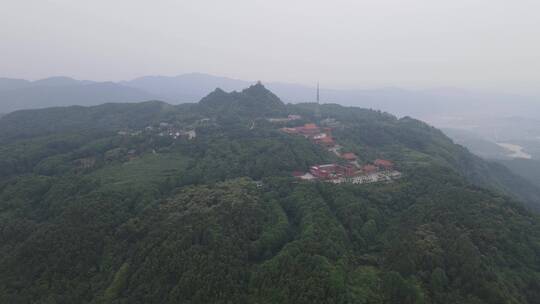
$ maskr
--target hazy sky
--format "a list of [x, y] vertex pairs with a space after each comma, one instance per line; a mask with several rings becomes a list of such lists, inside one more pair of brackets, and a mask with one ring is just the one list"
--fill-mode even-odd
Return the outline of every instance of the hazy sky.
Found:
[[175, 0], [139, 1], [135, 0], [3, 0], [0, 15], [0, 76], [35, 79], [55, 75], [62, 75], [95, 80], [112, 80], [129, 79], [143, 75], [175, 75], [188, 72], [202, 72], [244, 79], [309, 83], [319, 80], [327, 86], [344, 87], [376, 87], [381, 86], [422, 87], [449, 86], [492, 89], [506, 89], [517, 92], [540, 92], [540, 1], [536, 0], [315, 0]]

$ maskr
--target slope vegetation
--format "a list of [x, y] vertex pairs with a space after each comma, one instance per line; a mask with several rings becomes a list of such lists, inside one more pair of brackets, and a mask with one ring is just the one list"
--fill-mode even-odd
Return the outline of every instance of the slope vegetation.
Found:
[[[511, 174], [477, 158], [432, 127], [411, 118], [398, 119], [386, 113], [334, 105], [321, 105], [318, 116], [315, 104], [286, 105], [260, 84], [232, 94], [217, 90], [197, 104], [174, 106], [156, 102], [61, 108], [15, 112], [0, 118], [0, 303], [538, 303], [540, 288], [540, 219], [518, 200], [523, 196], [498, 174]], [[292, 171], [306, 171], [311, 165], [340, 161], [335, 154], [301, 136], [283, 133], [279, 128], [307, 123], [332, 123], [332, 136], [344, 149], [355, 153], [362, 164], [381, 158], [391, 159], [404, 176], [395, 182], [361, 185], [298, 181], [290, 176]], [[276, 124], [266, 118], [300, 114], [302, 119]], [[532, 195], [527, 202], [532, 206], [538, 202]], [[535, 194], [536, 188], [528, 186], [529, 193]]]

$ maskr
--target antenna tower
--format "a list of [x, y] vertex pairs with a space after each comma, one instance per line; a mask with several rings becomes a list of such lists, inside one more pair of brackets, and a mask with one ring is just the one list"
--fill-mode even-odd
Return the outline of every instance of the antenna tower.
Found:
[[320, 108], [320, 95], [319, 84], [317, 81], [317, 85], [316, 100], [317, 104], [316, 105], [316, 113], [315, 113], [317, 118], [319, 118], [321, 117]]

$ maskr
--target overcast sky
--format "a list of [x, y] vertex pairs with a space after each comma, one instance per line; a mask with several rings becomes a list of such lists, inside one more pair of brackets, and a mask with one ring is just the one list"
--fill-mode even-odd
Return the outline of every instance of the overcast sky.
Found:
[[540, 93], [540, 1], [536, 0], [288, 0], [155, 0], [151, 1], [125, 0], [2, 0], [0, 15], [0, 76], [34, 79], [55, 75], [64, 75], [91, 80], [114, 80], [129, 79], [143, 75], [174, 75], [190, 72], [202, 72], [250, 80], [294, 82], [308, 84], [319, 80], [327, 86], [342, 87], [369, 87], [392, 86], [419, 88], [444, 86], [504, 90], [525, 93]]

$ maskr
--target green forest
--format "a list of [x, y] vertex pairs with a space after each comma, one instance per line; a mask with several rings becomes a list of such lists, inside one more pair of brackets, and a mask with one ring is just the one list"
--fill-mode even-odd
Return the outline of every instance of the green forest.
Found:
[[[398, 118], [383, 112], [331, 104], [285, 104], [259, 83], [242, 91], [229, 93], [218, 89], [195, 104], [171, 105], [156, 101], [128, 104], [107, 104], [91, 107], [66, 107], [12, 112], [0, 118], [0, 303], [363, 303], [531, 303], [540, 303], [540, 189], [499, 164], [484, 161], [453, 142], [440, 131], [411, 117]], [[364, 164], [379, 158], [391, 159], [404, 177], [393, 182], [356, 185], [298, 181], [290, 172], [307, 170], [312, 165], [340, 161], [337, 156], [303, 137], [283, 133], [278, 128], [313, 123], [321, 124], [332, 119], [332, 136], [348, 151], [354, 152]], [[267, 119], [295, 114], [303, 118], [281, 124], [270, 123]], [[186, 130], [197, 132], [193, 138], [183, 135]]]

